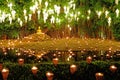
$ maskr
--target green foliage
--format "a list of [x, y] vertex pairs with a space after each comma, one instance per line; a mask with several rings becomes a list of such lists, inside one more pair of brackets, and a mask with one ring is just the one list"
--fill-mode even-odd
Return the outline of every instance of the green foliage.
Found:
[[116, 24], [115, 24], [113, 29], [114, 35], [116, 40], [120, 40], [120, 23]]
[[[60, 28], [64, 29], [66, 25], [70, 24], [72, 26], [76, 26], [72, 28], [74, 29], [78, 29], [79, 26], [80, 28], [78, 31], [80, 31], [85, 34], [96, 35], [100, 33], [93, 33], [96, 32], [97, 32], [110, 33], [106, 31], [115, 31], [113, 25], [113, 24], [117, 24], [118, 19], [117, 21], [115, 10], [118, 9], [116, 8], [120, 9], [120, 5], [116, 5], [114, 0], [77, 0], [72, 0], [74, 1], [69, 0], [42, 0], [42, 2], [40, 6], [39, 4], [39, 0], [9, 0], [8, 2], [5, 0], [0, 0], [0, 11], [1, 9], [0, 17], [4, 14], [1, 12], [5, 12], [6, 15], [8, 14], [12, 15], [11, 11], [14, 10], [16, 11], [15, 16], [16, 19], [12, 21], [12, 24], [9, 23], [9, 17], [7, 16], [7, 19], [6, 17], [5, 22], [0, 23], [0, 30], [4, 32], [7, 32], [9, 28], [12, 28], [14, 32], [12, 33], [15, 33], [14, 29], [15, 30], [17, 30], [18, 27], [22, 27], [20, 26], [20, 22], [18, 20], [19, 17], [23, 23], [23, 27], [27, 26], [28, 27], [27, 31], [25, 30], [27, 29], [23, 29], [21, 30], [25, 32], [32, 32], [34, 33], [36, 29], [36, 27], [41, 26], [42, 28], [46, 28], [47, 27], [48, 29], [57, 28], [54, 30], [62, 29]], [[108, 17], [111, 17], [112, 19], [111, 25], [109, 28], [108, 25], [108, 21], [107, 23], [108, 18], [105, 18], [105, 10], [108, 10], [109, 12]], [[27, 10], [26, 15], [29, 19], [29, 14], [33, 15], [32, 16], [32, 20], [26, 23], [25, 20], [24, 10]], [[48, 13], [48, 12], [51, 8], [53, 11], [53, 13], [49, 14], [48, 15], [48, 19], [47, 17], [46, 24], [43, 19], [45, 14], [42, 12]], [[54, 7], [56, 6], [54, 5], [60, 6], [60, 13], [58, 16], [57, 14]], [[38, 3], [37, 9], [36, 9], [34, 14], [32, 10], [31, 11], [31, 7], [36, 6], [34, 5]], [[102, 13], [100, 19], [98, 19], [98, 14], [97, 16], [96, 11], [102, 11]], [[66, 15], [64, 11], [64, 6], [69, 7], [68, 13]], [[55, 18], [55, 24], [51, 23], [51, 17], [54, 16]], [[111, 34], [115, 33], [115, 39], [117, 39], [117, 37], [119, 34], [119, 32], [114, 32], [110, 34], [113, 35]], [[13, 3], [12, 10], [11, 10], [8, 5], [9, 3]], [[39, 10], [40, 12], [40, 19], [38, 19], [38, 15], [37, 11]], [[48, 2], [48, 7], [45, 6], [46, 1]], [[88, 10], [91, 10], [91, 14], [88, 14]], [[87, 21], [87, 17], [89, 16], [90, 17], [89, 21]], [[75, 4], [75, 9], [73, 9], [73, 5]], [[93, 27], [95, 31], [93, 32], [90, 30], [93, 30]], [[100, 30], [104, 27], [105, 30]], [[107, 36], [107, 34], [104, 34], [104, 36]], [[57, 19], [57, 18], [60, 20], [59, 22]], [[80, 12], [80, 14], [77, 13]], [[77, 35], [80, 36], [80, 34]], [[15, 37], [14, 35], [13, 39]], [[33, 26], [28, 26], [31, 25]], [[77, 31], [75, 32], [78, 33]], [[92, 37], [94, 36], [89, 36]], [[76, 19], [75, 17], [76, 15]], [[83, 36], [85, 36], [84, 34]], [[31, 22], [33, 23], [30, 23]], [[90, 25], [87, 25], [88, 24]], [[31, 31], [32, 30], [34, 31]]]
[[[9, 75], [8, 80], [35, 80], [35, 78], [31, 76], [33, 76], [33, 75], [31, 71], [32, 66], [35, 65], [38, 67], [38, 71], [37, 76], [39, 76], [39, 79], [42, 80], [46, 80], [46, 72], [48, 72], [49, 71], [54, 73], [54, 79], [59, 80], [67, 80], [72, 76], [78, 75], [80, 80], [96, 80], [95, 77], [95, 73], [98, 72], [102, 72], [104, 75], [104, 80], [119, 80], [119, 78], [120, 72], [119, 74], [120, 68], [119, 70], [120, 63], [118, 62], [111, 62], [109, 63], [105, 61], [97, 61], [90, 63], [92, 64], [87, 64], [86, 62], [82, 61], [83, 62], [75, 63], [77, 66], [77, 71], [75, 75], [71, 75], [70, 77], [70, 73], [69, 68], [70, 64], [71, 64], [73, 63], [68, 64], [64, 63], [63, 64], [59, 64], [56, 66], [54, 66], [54, 65], [50, 63], [46, 64], [47, 63], [30, 64], [25, 64], [22, 66], [21, 66], [16, 63], [4, 63], [4, 66], [10, 70], [10, 71]], [[114, 73], [113, 74], [115, 75], [111, 75], [112, 72], [109, 70], [109, 66], [112, 64], [115, 64], [118, 68], [118, 70]]]

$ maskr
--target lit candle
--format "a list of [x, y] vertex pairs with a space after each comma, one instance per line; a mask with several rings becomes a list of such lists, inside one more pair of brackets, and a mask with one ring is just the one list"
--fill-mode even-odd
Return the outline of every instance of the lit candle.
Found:
[[58, 63], [58, 61], [60, 59], [57, 58], [53, 58], [53, 63], [56, 67]]
[[115, 65], [111, 65], [110, 68], [111, 71], [114, 72], [118, 69], [117, 68]]
[[47, 78], [52, 77], [53, 77], [54, 74], [50, 72], [47, 72], [46, 74]]
[[92, 58], [93, 57], [89, 56], [86, 58], [86, 61], [89, 65], [92, 61]]
[[3, 70], [2, 68], [2, 73], [10, 72], [9, 71], [9, 70], [4, 68]]
[[96, 80], [103, 80], [103, 73], [98, 72], [98, 73], [95, 74], [96, 78]]
[[77, 66], [73, 64], [70, 66], [70, 70], [71, 74], [75, 73], [77, 70]]
[[38, 70], [39, 69], [35, 66], [34, 65], [31, 69], [33, 74], [36, 74]]
[[7, 80], [9, 74], [9, 70], [7, 69], [2, 69], [2, 74], [3, 80]]
[[37, 70], [38, 69], [35, 65], [34, 67], [33, 65], [32, 70]]
[[21, 58], [19, 59], [18, 60], [19, 65], [23, 65], [24, 63], [24, 59]]
[[47, 80], [53, 80], [53, 78], [54, 74], [51, 72], [47, 72], [46, 74]]

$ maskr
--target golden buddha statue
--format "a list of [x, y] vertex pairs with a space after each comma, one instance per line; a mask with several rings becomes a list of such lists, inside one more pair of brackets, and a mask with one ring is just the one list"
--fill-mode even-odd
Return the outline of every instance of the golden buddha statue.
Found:
[[40, 28], [41, 27], [38, 27], [37, 34], [43, 34]]

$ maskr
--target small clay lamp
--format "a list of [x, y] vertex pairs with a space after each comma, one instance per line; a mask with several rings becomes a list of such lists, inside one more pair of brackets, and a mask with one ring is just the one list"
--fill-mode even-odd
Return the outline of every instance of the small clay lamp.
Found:
[[47, 72], [46, 74], [47, 80], [53, 80], [53, 78], [54, 74], [51, 72]]
[[110, 54], [106, 54], [106, 58], [110, 59], [108, 58], [110, 58]]
[[33, 74], [36, 75], [38, 71], [38, 68], [35, 66], [34, 65], [31, 69]]
[[3, 80], [7, 80], [9, 74], [9, 70], [4, 68], [3, 70], [2, 68], [2, 72]]
[[57, 66], [59, 59], [57, 58], [53, 58], [53, 60], [52, 61], [55, 66]]
[[70, 73], [73, 74], [77, 71], [77, 66], [73, 64], [70, 66]]
[[86, 58], [86, 61], [89, 65], [92, 61], [92, 58], [93, 57], [89, 56]]
[[18, 58], [18, 63], [19, 65], [23, 65], [24, 63], [24, 59], [20, 58], [19, 60]]
[[111, 65], [109, 69], [110, 69], [110, 71], [114, 73], [117, 69], [118, 68], [114, 65]]
[[96, 80], [103, 80], [103, 75], [104, 77], [103, 73], [98, 72], [98, 73], [95, 74], [96, 78]]

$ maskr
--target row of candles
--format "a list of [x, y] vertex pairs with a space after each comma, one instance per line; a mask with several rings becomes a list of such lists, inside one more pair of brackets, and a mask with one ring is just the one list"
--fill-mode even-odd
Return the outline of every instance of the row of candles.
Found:
[[[7, 80], [9, 73], [9, 69], [3, 68], [2, 71], [2, 75], [4, 80]], [[73, 74], [77, 71], [77, 65], [73, 64], [71, 65], [70, 66], [70, 73]], [[47, 80], [53, 80], [54, 74], [55, 73], [50, 72], [46, 72], [46, 74]], [[96, 80], [103, 80], [104, 74], [100, 72], [99, 72], [95, 74], [96, 78]], [[38, 68], [35, 66], [34, 65], [31, 69], [31, 70], [34, 76], [35, 75], [36, 75], [38, 71]], [[109, 67], [110, 71], [114, 73], [117, 69], [118, 68], [114, 65], [112, 65]], [[59, 61], [59, 59], [57, 58], [53, 58], [53, 60], [52, 60], [54, 65], [57, 66]], [[89, 65], [92, 61], [92, 57], [90, 56], [86, 58], [86, 61]], [[24, 63], [24, 59], [20, 58], [18, 61], [19, 65], [23, 65]]]
[[[4, 80], [7, 80], [7, 78], [9, 74], [9, 69], [3, 68], [2, 71], [2, 75]], [[70, 73], [73, 74], [77, 71], [77, 65], [73, 64], [71, 65], [70, 66]], [[53, 80], [54, 74], [55, 73], [50, 72], [46, 72], [46, 76], [48, 80]], [[103, 80], [104, 74], [99, 72], [95, 74], [96, 78], [96, 80]], [[37, 74], [38, 70], [39, 69], [35, 66], [34, 65], [31, 69], [32, 72], [35, 76]], [[117, 69], [118, 68], [114, 65], [112, 65], [109, 67], [110, 71], [114, 73]], [[53, 58], [53, 60], [52, 60], [54, 65], [57, 66], [58, 65], [59, 59], [57, 58]], [[86, 62], [89, 64], [92, 62], [92, 58], [93, 57], [89, 56], [86, 58]], [[19, 65], [23, 65], [24, 63], [24, 59], [21, 58], [19, 59], [18, 60]]]

